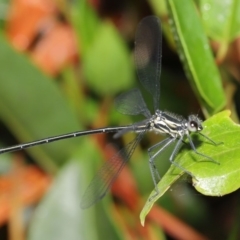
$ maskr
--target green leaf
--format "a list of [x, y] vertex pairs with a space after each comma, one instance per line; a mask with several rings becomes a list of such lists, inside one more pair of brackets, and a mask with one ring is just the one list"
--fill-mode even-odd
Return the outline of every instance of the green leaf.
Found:
[[95, 38], [91, 47], [87, 52], [83, 59], [83, 69], [86, 80], [90, 87], [94, 90], [99, 94], [104, 95], [111, 93], [111, 94], [115, 94], [121, 91], [129, 88], [133, 83], [134, 79], [134, 75], [133, 66], [128, 49], [113, 25], [108, 21], [102, 23], [100, 27], [97, 30]]
[[224, 0], [220, 1], [216, 0], [200, 0], [200, 8], [202, 16], [203, 23], [206, 31], [209, 36], [213, 39], [222, 42], [228, 43], [240, 34], [240, 0]]
[[[239, 144], [240, 140], [240, 126], [236, 124], [229, 118], [230, 113], [228, 110], [215, 115], [204, 122], [203, 126], [204, 126], [202, 133], [217, 143], [222, 143], [216, 146], [203, 137], [196, 134], [192, 138], [196, 147], [198, 152], [210, 157], [219, 163], [219, 165], [202, 156], [197, 155], [192, 149], [183, 148], [174, 161], [182, 166], [194, 176], [193, 181], [193, 185], [196, 189], [198, 191], [205, 195], [220, 196], [230, 193], [236, 190], [240, 187], [240, 148]], [[146, 203], [140, 215], [141, 223], [144, 224], [145, 217], [150, 210], [153, 204], [169, 189], [171, 185], [179, 179], [184, 173], [183, 171], [173, 165], [172, 164], [167, 173], [166, 173], [158, 184], [159, 194], [155, 195], [157, 191], [153, 190]]]
[[225, 105], [226, 100], [222, 86], [219, 72], [213, 58], [209, 44], [195, 6], [193, 1], [183, 0], [167, 0], [170, 17], [170, 22], [172, 26], [172, 29], [175, 36], [180, 58], [182, 61], [191, 84], [202, 105], [206, 115], [210, 115], [217, 112], [222, 109]]
[[79, 53], [84, 56], [91, 46], [94, 39], [96, 35], [97, 30], [100, 24], [100, 21], [93, 9], [90, 7], [86, 0], [79, 0], [71, 4], [71, 20], [77, 36], [77, 41], [79, 49]]
[[161, 16], [167, 15], [167, 8], [166, 1], [164, 0], [160, 1], [156, 0], [150, 0], [148, 1], [156, 15]]
[[[71, 111], [64, 98], [53, 79], [45, 75], [39, 70], [24, 56], [18, 53], [10, 46], [2, 35], [0, 35], [0, 118], [14, 135], [18, 138], [20, 142], [25, 142], [73, 131], [79, 130], [79, 124], [75, 116]], [[55, 171], [66, 159], [79, 142], [79, 140], [66, 140], [55, 143], [32, 148], [28, 150], [36, 160], [49, 171]]]
[[78, 37], [78, 43], [81, 55], [82, 69], [88, 86], [100, 95], [105, 95], [110, 93], [113, 95], [127, 89], [132, 86], [135, 79], [134, 75], [135, 72], [129, 50], [126, 44], [114, 26], [110, 21], [100, 21], [94, 11], [85, 0], [83, 1], [77, 1], [77, 5], [73, 5], [72, 20], [76, 32]]
[[94, 218], [93, 209], [90, 211], [83, 211], [80, 207], [80, 191], [83, 187], [85, 181], [82, 181], [85, 173], [78, 162], [73, 160], [62, 169], [48, 193], [37, 209], [30, 226], [28, 240], [65, 240], [88, 239], [94, 240], [98, 239], [94, 224], [95, 223]]

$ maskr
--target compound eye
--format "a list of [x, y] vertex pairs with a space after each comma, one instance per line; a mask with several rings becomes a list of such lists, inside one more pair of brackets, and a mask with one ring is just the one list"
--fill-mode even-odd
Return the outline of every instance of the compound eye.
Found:
[[195, 121], [191, 121], [188, 123], [188, 127], [189, 131], [194, 132], [198, 131], [198, 127], [199, 127], [197, 122]]

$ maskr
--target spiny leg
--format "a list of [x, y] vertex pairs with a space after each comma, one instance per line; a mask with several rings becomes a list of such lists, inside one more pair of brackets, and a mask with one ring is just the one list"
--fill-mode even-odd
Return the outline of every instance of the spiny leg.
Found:
[[[161, 145], [162, 145], [166, 143], [171, 139], [173, 138], [167, 138], [158, 143], [150, 147], [148, 150], [149, 159], [150, 169], [152, 177], [153, 177], [154, 173], [155, 175], [158, 179], [156, 180], [159, 182], [161, 178], [155, 164], [155, 159], [156, 153], [154, 154], [152, 154], [153, 150], [160, 146]], [[160, 149], [165, 148], [165, 145], [164, 146]]]
[[155, 154], [151, 156], [149, 160], [149, 164], [150, 170], [154, 184], [156, 193], [149, 199], [149, 201], [157, 195], [159, 194], [159, 192], [157, 186], [156, 178], [155, 177], [154, 172], [157, 172], [157, 174], [159, 177], [160, 179], [159, 173], [157, 171], [154, 161], [157, 155], [159, 155], [162, 151], [176, 140], [176, 138], [168, 138], [153, 146], [149, 149], [150, 151], [156, 147], [164, 143], [165, 143], [162, 148], [158, 150]]
[[204, 134], [200, 132], [198, 133], [205, 138], [214, 145], [217, 146], [224, 143], [225, 142], [216, 142]]
[[174, 159], [177, 153], [178, 153], [181, 146], [180, 145], [183, 140], [183, 137], [185, 136], [181, 136], [178, 141], [169, 159], [171, 163], [183, 171], [191, 176], [196, 179], [196, 177], [190, 172], [183, 167], [179, 164], [174, 161]]
[[[210, 160], [211, 161], [219, 165], [220, 163], [215, 160], [212, 158], [208, 156], [197, 151], [195, 146], [194, 145], [192, 140], [189, 134], [187, 134], [188, 139], [191, 146], [191, 147], [195, 153]], [[215, 142], [204, 135], [202, 135], [212, 142], [215, 143]]]

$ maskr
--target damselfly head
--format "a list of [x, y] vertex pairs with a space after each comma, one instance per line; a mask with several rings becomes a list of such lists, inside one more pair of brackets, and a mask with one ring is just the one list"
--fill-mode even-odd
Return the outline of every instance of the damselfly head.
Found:
[[197, 115], [189, 115], [188, 120], [188, 130], [191, 132], [197, 132], [202, 130], [203, 128], [201, 120], [199, 119]]

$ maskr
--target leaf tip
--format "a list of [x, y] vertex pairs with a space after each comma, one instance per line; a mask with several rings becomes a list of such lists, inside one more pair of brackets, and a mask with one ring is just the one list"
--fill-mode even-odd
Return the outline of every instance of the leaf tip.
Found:
[[141, 224], [144, 228], [145, 224], [145, 216], [142, 220], [141, 218]]

